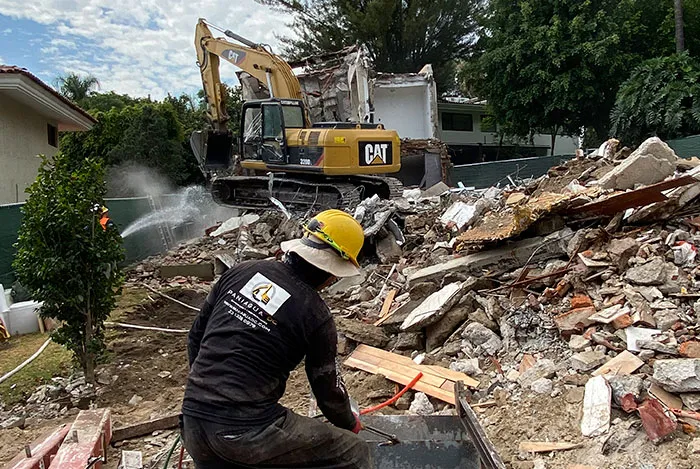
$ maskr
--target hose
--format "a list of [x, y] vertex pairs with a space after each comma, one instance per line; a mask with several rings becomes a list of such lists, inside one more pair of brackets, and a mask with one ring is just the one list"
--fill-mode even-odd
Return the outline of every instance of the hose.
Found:
[[164, 464], [163, 469], [167, 469], [169, 464], [170, 459], [174, 451], [181, 439], [181, 435], [178, 435], [168, 453]]
[[422, 378], [423, 374], [422, 372], [419, 372], [414, 379], [410, 382], [400, 391], [394, 396], [388, 400], [375, 406], [361, 410], [359, 415], [365, 415], [372, 412], [379, 410], [394, 403], [407, 391], [412, 388]]

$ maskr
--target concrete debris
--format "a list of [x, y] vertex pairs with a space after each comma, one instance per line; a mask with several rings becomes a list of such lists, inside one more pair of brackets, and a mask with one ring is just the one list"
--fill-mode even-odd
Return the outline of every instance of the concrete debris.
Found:
[[438, 321], [459, 299], [459, 293], [462, 292], [462, 284], [458, 282], [454, 282], [447, 285], [443, 288], [427, 297], [418, 307], [411, 312], [401, 325], [401, 329], [405, 331], [416, 330], [434, 323]]
[[534, 382], [542, 378], [552, 378], [555, 374], [557, 370], [557, 367], [553, 360], [547, 359], [539, 359], [534, 365], [523, 372], [520, 375], [517, 379], [521, 386], [527, 388], [531, 387]]
[[684, 393], [680, 395], [684, 406], [693, 411], [700, 411], [700, 393]]
[[413, 400], [410, 405], [408, 412], [414, 415], [430, 415], [434, 413], [435, 409], [433, 405], [430, 401], [427, 395], [421, 392], [417, 392], [415, 395]]
[[586, 384], [583, 405], [583, 417], [581, 421], [581, 431], [583, 436], [590, 437], [598, 436], [607, 433], [610, 427], [611, 403], [611, 389], [604, 377], [600, 376], [590, 379]]
[[482, 371], [479, 366], [479, 360], [476, 358], [469, 359], [464, 359], [455, 361], [450, 364], [449, 368], [454, 371], [462, 372], [470, 376], [476, 376], [482, 374]]
[[213, 237], [217, 237], [229, 232], [233, 231], [243, 226], [252, 224], [259, 220], [260, 216], [256, 214], [248, 214], [238, 217], [233, 217], [227, 220], [223, 223], [215, 230], [211, 232], [209, 236]]
[[545, 378], [540, 378], [534, 382], [530, 385], [530, 389], [534, 392], [538, 394], [551, 394], [553, 390], [553, 383], [551, 379]]
[[571, 367], [578, 371], [589, 371], [601, 365], [606, 362], [608, 358], [603, 352], [595, 350], [581, 352], [576, 354], [571, 357]]
[[642, 328], [630, 326], [625, 329], [627, 349], [631, 351], [638, 352], [642, 349], [639, 344], [640, 341], [647, 341], [651, 340], [662, 332], [661, 330], [657, 329]]
[[641, 377], [634, 375], [613, 375], [606, 378], [611, 388], [613, 400], [618, 406], [622, 406], [622, 398], [627, 395], [632, 395], [635, 401], [639, 402], [641, 398], [644, 385], [644, 381]]
[[653, 380], [664, 389], [669, 392], [678, 393], [700, 392], [700, 359], [667, 359], [665, 360], [655, 360], [653, 367]]
[[643, 142], [634, 152], [617, 167], [598, 180], [598, 185], [605, 189], [628, 190], [638, 184], [647, 185], [659, 182], [673, 173], [678, 158], [671, 148], [657, 137], [652, 137]]
[[657, 443], [675, 431], [677, 424], [674, 416], [665, 412], [661, 404], [655, 399], [649, 398], [637, 408], [644, 428], [649, 438], [653, 443]]
[[479, 323], [473, 322], [466, 327], [462, 333], [462, 337], [468, 340], [476, 349], [484, 352], [485, 354], [495, 356], [502, 347], [502, 342], [499, 336], [491, 330]]
[[667, 263], [662, 259], [657, 257], [641, 265], [628, 269], [625, 275], [626, 280], [638, 285], [663, 285], [668, 275], [666, 269]]

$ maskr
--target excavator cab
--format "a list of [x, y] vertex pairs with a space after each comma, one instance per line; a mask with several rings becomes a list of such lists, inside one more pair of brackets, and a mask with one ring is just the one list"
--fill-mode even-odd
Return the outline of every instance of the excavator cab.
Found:
[[242, 136], [240, 152], [243, 161], [248, 160], [260, 160], [268, 164], [287, 164], [289, 160], [289, 151], [286, 138], [286, 129], [304, 129], [305, 118], [303, 102], [299, 100], [285, 100], [271, 99], [258, 101], [248, 101], [243, 106], [240, 132]]

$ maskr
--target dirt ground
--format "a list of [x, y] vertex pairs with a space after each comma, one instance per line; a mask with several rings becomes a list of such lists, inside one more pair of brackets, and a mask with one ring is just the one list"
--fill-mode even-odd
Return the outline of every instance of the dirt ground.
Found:
[[[500, 401], [501, 405], [479, 411], [482, 424], [509, 468], [532, 469], [535, 459], [542, 459], [547, 469], [567, 469], [573, 464], [585, 464], [602, 469], [642, 468], [647, 469], [688, 469], [700, 467], [700, 456], [688, 453], [688, 445], [692, 437], [676, 431], [672, 439], [657, 446], [653, 454], [644, 454], [640, 450], [646, 438], [638, 419], [616, 410], [613, 416], [614, 423], [609, 436], [595, 439], [581, 437], [579, 426], [583, 387], [570, 386], [557, 397], [526, 395], [517, 400], [511, 396]], [[102, 386], [95, 405], [112, 408], [114, 428], [135, 423], [179, 411], [187, 373], [186, 334], [145, 331], [110, 327], [107, 334], [108, 347], [107, 362], [99, 368], [98, 375], [114, 380], [114, 385]], [[165, 299], [146, 297], [142, 304], [120, 310], [117, 318], [120, 322], [178, 329], [188, 329], [197, 313]], [[382, 377], [344, 368], [344, 376], [349, 392], [363, 408], [383, 402], [396, 392], [396, 386]], [[71, 409], [66, 417], [34, 423], [23, 429], [0, 430], [0, 465], [5, 463], [21, 450], [25, 444], [45, 432], [73, 419], [78, 409]], [[156, 454], [164, 455], [176, 437], [176, 429], [116, 444], [106, 468], [116, 469], [120, 450], [143, 450], [145, 463]], [[282, 403], [302, 415], [308, 414], [310, 391], [302, 365], [291, 373]], [[549, 441], [566, 441], [583, 444], [579, 449], [536, 456], [518, 453], [518, 443], [526, 440]], [[176, 298], [194, 306], [200, 306], [206, 295], [188, 290], [171, 292]], [[135, 394], [143, 399], [138, 405], [128, 404]], [[383, 413], [402, 413], [394, 408], [387, 408]], [[170, 372], [169, 376], [158, 377], [162, 371]]]

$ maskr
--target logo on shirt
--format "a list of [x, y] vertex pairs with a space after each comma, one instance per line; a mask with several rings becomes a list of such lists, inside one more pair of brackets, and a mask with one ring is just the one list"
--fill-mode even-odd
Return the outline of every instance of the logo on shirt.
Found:
[[241, 294], [259, 306], [269, 314], [273, 316], [291, 295], [285, 290], [260, 273], [256, 273], [246, 284], [240, 291]]

